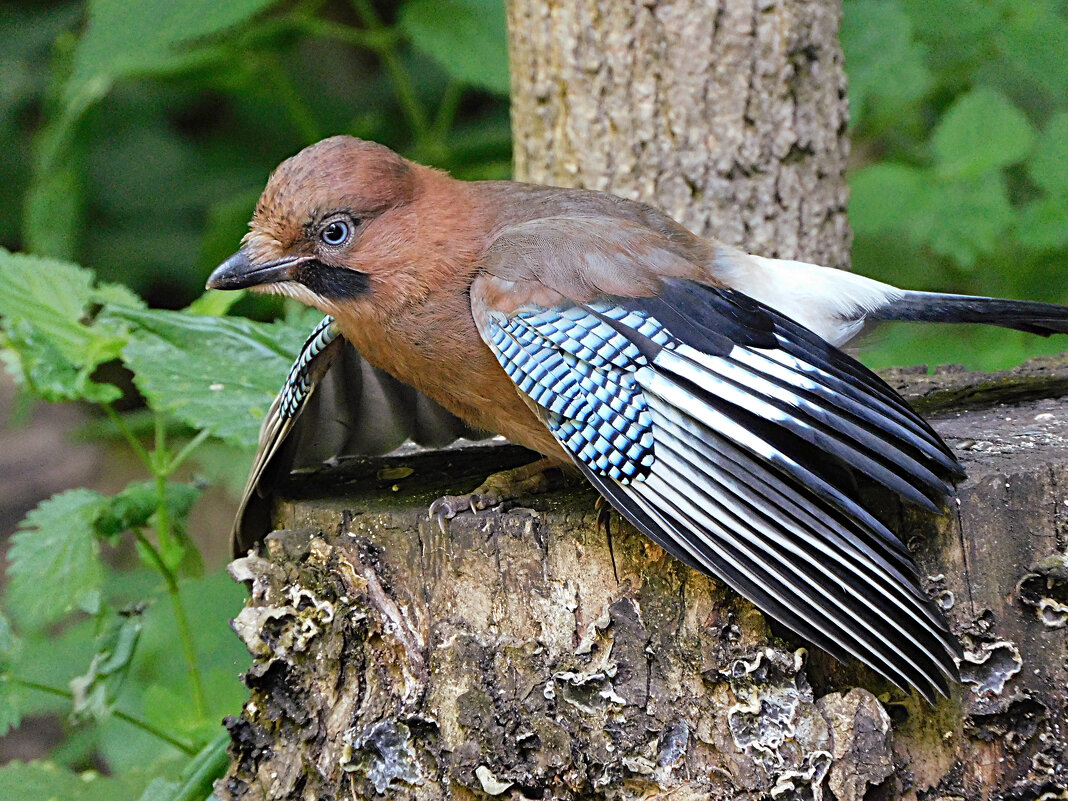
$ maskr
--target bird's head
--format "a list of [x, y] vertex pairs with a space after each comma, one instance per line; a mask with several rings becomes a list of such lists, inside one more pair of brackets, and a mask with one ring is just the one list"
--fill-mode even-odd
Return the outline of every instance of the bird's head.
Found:
[[425, 176], [438, 173], [407, 161], [384, 146], [350, 137], [336, 136], [312, 145], [279, 165], [267, 182], [239, 251], [222, 264], [208, 277], [208, 289], [249, 289], [288, 295], [328, 313], [375, 303], [375, 295], [387, 289], [393, 296], [404, 289], [406, 254], [417, 230], [419, 213], [412, 202], [422, 193]]

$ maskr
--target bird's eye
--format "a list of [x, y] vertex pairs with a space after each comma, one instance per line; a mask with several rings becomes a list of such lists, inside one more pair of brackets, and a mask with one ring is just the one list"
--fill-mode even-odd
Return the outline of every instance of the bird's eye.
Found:
[[351, 226], [347, 221], [341, 220], [334, 220], [325, 226], [320, 233], [320, 238], [327, 246], [336, 247], [344, 244], [349, 237], [351, 232]]

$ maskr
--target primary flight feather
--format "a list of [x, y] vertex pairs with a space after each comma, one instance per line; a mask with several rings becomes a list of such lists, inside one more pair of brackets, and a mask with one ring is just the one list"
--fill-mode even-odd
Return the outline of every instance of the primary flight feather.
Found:
[[[963, 471], [940, 437], [882, 380], [838, 349], [870, 318], [987, 323], [1041, 333], [1068, 332], [1068, 307], [902, 290], [864, 277], [810, 264], [757, 257], [695, 235], [653, 207], [601, 193], [502, 182], [461, 182], [366, 141], [337, 136], [312, 146], [280, 165], [268, 182], [240, 251], [211, 274], [209, 286], [285, 293], [330, 315], [311, 336], [263, 425], [260, 448], [234, 531], [241, 551], [267, 530], [263, 492], [268, 477], [288, 469], [297, 440], [323, 425], [325, 402], [352, 421], [341, 438], [348, 450], [385, 451], [407, 437], [434, 444], [476, 431], [495, 432], [547, 456], [542, 465], [573, 464], [624, 517], [683, 563], [723, 580], [774, 618], [839, 658], [857, 657], [901, 687], [914, 686], [929, 699], [956, 680], [959, 646], [940, 612], [922, 591], [908, 549], [866, 507], [852, 478], [859, 473], [921, 507], [938, 512]], [[492, 480], [469, 496], [442, 498], [433, 510], [444, 517], [504, 500], [511, 488]], [[353, 359], [341, 340], [350, 342], [369, 364], [330, 369], [334, 359]], [[529, 482], [534, 469], [511, 476]]]

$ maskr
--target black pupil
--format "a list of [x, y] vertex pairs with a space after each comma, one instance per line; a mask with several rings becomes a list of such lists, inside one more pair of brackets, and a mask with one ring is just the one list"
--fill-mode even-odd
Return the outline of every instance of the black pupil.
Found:
[[327, 226], [322, 235], [323, 240], [328, 244], [333, 245], [337, 245], [343, 242], [347, 236], [348, 231], [347, 224], [340, 222], [333, 222]]

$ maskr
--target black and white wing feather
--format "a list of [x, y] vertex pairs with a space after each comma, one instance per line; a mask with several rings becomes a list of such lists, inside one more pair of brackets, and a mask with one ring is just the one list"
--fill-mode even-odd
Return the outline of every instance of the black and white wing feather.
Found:
[[243, 554], [271, 530], [272, 493], [293, 469], [312, 466], [340, 456], [381, 454], [391, 451], [408, 439], [428, 447], [441, 447], [461, 437], [476, 439], [486, 437], [486, 432], [477, 431], [411, 387], [368, 364], [341, 336], [332, 317], [327, 316], [314, 328], [296, 358], [288, 376], [261, 424], [258, 447], [231, 533], [234, 555]]
[[489, 308], [475, 318], [482, 335], [521, 393], [536, 403], [546, 424], [599, 491], [639, 529], [689, 566], [721, 578], [765, 611], [840, 659], [855, 656], [901, 687], [914, 686], [930, 699], [956, 678], [959, 647], [939, 611], [919, 588], [915, 566], [902, 542], [866, 509], [852, 479], [854, 470], [924, 508], [937, 509], [963, 471], [936, 433], [878, 377], [798, 324], [738, 292], [669, 278], [656, 298], [613, 298], [552, 308], [526, 306], [509, 315]]

